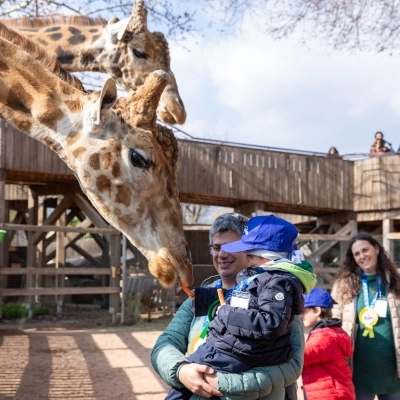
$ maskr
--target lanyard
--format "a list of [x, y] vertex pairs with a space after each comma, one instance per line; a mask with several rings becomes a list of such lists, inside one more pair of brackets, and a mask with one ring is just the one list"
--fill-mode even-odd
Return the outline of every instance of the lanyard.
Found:
[[[264, 269], [260, 267], [255, 267], [251, 269], [255, 272], [255, 275], [253, 275], [243, 280], [233, 288], [228, 290], [225, 295], [225, 299], [227, 299], [231, 297], [233, 292], [240, 291], [244, 291], [253, 280], [260, 274], [266, 271]], [[203, 327], [207, 326], [208, 325], [210, 321], [208, 317], [208, 315], [207, 314], [204, 318], [203, 323]], [[214, 287], [218, 289], [222, 287], [222, 281], [220, 278], [216, 283]], [[214, 307], [214, 303], [213, 305], [210, 307]]]
[[[233, 288], [228, 290], [226, 293], [225, 298], [227, 299], [231, 297], [233, 292], [236, 291], [243, 291], [247, 288], [251, 281], [255, 279], [258, 275], [264, 272], [266, 272], [264, 268], [259, 267], [252, 268], [252, 269], [255, 273], [255, 274], [243, 280]], [[215, 283], [215, 288], [222, 288], [222, 280], [220, 279]]]
[[379, 296], [380, 298], [381, 296], [381, 278], [379, 275], [377, 278], [377, 291], [374, 297], [371, 301], [371, 303], [369, 303], [368, 284], [367, 278], [364, 272], [363, 271], [361, 275], [362, 277], [362, 285], [364, 301], [365, 308], [370, 308], [374, 309], [375, 304]]

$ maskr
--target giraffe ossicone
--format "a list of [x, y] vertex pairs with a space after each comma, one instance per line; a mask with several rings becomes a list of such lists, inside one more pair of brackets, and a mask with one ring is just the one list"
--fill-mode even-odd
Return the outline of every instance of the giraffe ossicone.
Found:
[[53, 73], [52, 64], [41, 56], [33, 57], [32, 47], [25, 47], [24, 39], [12, 39], [13, 32], [0, 24], [0, 118], [37, 140], [45, 144], [60, 156], [74, 172], [88, 198], [103, 217], [113, 226], [122, 232], [148, 259], [150, 272], [165, 286], [171, 286], [178, 280], [189, 287], [194, 281], [188, 248], [183, 232], [182, 213], [179, 202], [176, 178], [178, 151], [177, 141], [171, 130], [156, 123], [156, 111], [160, 97], [170, 77], [163, 70], [150, 73], [141, 87], [126, 98], [118, 98], [115, 82], [109, 78], [101, 91], [87, 93], [68, 84], [68, 74]]
[[142, 85], [149, 74], [156, 70], [162, 70], [168, 73], [170, 80], [163, 92], [158, 107], [158, 112], [161, 120], [170, 124], [183, 124], [186, 119], [186, 113], [173, 72], [170, 67], [170, 56], [168, 44], [163, 34], [159, 32], [150, 32], [147, 27], [147, 11], [143, 0], [136, 0], [133, 6], [131, 16], [123, 20], [113, 17], [107, 23], [99, 18], [92, 20], [86, 17], [53, 17], [19, 18], [15, 19], [3, 20], [4, 24], [11, 27], [27, 37], [43, 46], [50, 55], [57, 58], [60, 65], [69, 72], [76, 72], [93, 71], [106, 73], [116, 81], [122, 88], [128, 92], [138, 89]]

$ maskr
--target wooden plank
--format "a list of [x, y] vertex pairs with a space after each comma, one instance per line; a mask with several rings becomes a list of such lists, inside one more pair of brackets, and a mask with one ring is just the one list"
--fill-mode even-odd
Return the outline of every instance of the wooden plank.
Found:
[[296, 240], [298, 241], [319, 240], [324, 240], [345, 241], [349, 241], [352, 237], [352, 235], [346, 235], [338, 234], [340, 235], [332, 234], [299, 234]]
[[400, 239], [400, 232], [389, 232], [391, 233], [386, 233], [385, 237], [386, 239], [395, 240]]
[[119, 235], [120, 233], [119, 231], [113, 228], [90, 228], [70, 227], [66, 227], [51, 225], [43, 225], [41, 226], [24, 224], [22, 225], [4, 223], [0, 223], [0, 229], [10, 230], [22, 230], [28, 232], [36, 231], [41, 232], [68, 232], [85, 233], [100, 234]]
[[110, 225], [103, 219], [97, 211], [87, 199], [84, 195], [80, 193], [76, 193], [74, 198], [74, 202], [93, 223], [96, 227], [103, 228], [109, 228]]
[[46, 268], [0, 268], [0, 275], [110, 275], [112, 271], [108, 268], [67, 268], [69, 267], [61, 268], [48, 267]]
[[72, 287], [68, 288], [41, 288], [19, 289], [0, 289], [0, 296], [32, 296], [55, 295], [63, 295], [80, 294], [84, 295], [97, 294], [117, 294], [121, 291], [119, 287]]

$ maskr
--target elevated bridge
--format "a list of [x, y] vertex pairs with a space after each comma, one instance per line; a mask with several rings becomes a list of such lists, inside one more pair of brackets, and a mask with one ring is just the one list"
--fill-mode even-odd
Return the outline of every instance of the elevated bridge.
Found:
[[[178, 177], [178, 186], [181, 202], [220, 206], [226, 206], [245, 211], [248, 206], [262, 210], [312, 216], [320, 216], [346, 211], [364, 212], [400, 210], [400, 155], [395, 153], [371, 158], [367, 156], [359, 160], [331, 158], [324, 154], [292, 151], [213, 141], [179, 139], [179, 149], [180, 153]], [[8, 184], [28, 185], [39, 195], [81, 191], [72, 172], [56, 154], [38, 142], [1, 121], [0, 126], [0, 180]], [[18, 196], [11, 188], [7, 188], [6, 198], [10, 200], [18, 200]]]

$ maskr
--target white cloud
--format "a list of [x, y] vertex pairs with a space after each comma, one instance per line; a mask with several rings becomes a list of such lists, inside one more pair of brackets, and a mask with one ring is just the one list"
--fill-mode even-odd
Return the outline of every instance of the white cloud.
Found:
[[195, 136], [215, 137], [238, 142], [305, 150], [326, 152], [333, 144], [343, 153], [358, 153], [368, 151], [375, 131], [382, 130], [397, 149], [397, 133], [400, 120], [400, 80], [396, 79], [400, 66], [400, 59], [380, 54], [368, 53], [349, 54], [342, 52], [327, 53], [324, 49], [316, 45], [310, 50], [291, 41], [274, 42], [247, 26], [247, 34], [244, 38], [239, 36], [203, 38], [197, 37], [190, 39], [185, 45], [190, 52], [176, 45], [171, 45], [172, 68], [176, 76], [181, 94], [187, 108], [188, 120], [182, 129]]

